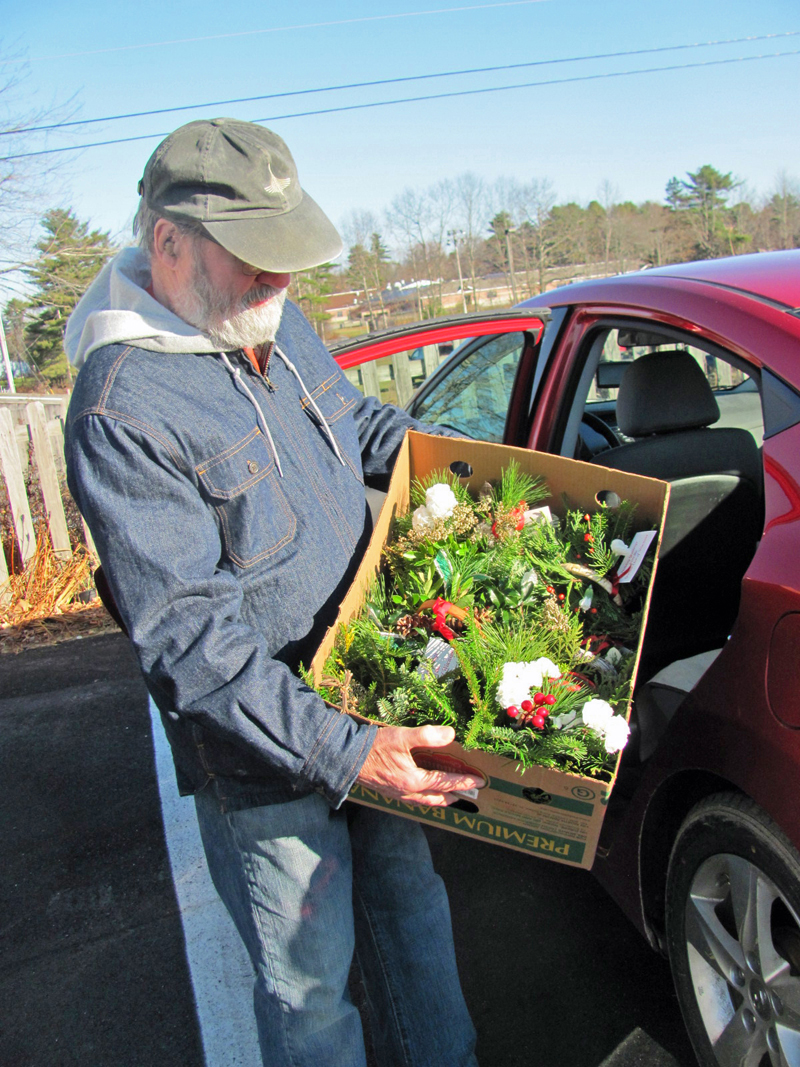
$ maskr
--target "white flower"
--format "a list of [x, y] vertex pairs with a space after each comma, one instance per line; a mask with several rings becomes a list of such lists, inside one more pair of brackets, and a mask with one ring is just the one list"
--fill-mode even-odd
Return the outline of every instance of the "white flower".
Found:
[[615, 539], [611, 541], [610, 548], [616, 555], [621, 557], [629, 553], [629, 547], [620, 539]]
[[457, 499], [451, 487], [443, 483], [438, 483], [427, 489], [425, 506], [430, 514], [434, 519], [444, 519], [450, 516], [457, 506]]
[[629, 725], [622, 716], [614, 716], [608, 723], [605, 729], [604, 741], [605, 749], [608, 754], [612, 754], [618, 751], [624, 747], [628, 739], [630, 731]]
[[542, 657], [534, 661], [536, 667], [540, 670], [542, 678], [557, 678], [561, 677], [561, 671], [552, 660]]
[[579, 603], [579, 609], [584, 612], [589, 611], [592, 605], [593, 595], [593, 588], [589, 587]]
[[582, 709], [583, 724], [603, 735], [614, 714], [613, 709], [609, 703], [599, 698], [593, 698], [586, 702]]
[[497, 700], [500, 706], [504, 709], [513, 705], [518, 707], [522, 700], [530, 699], [530, 688], [533, 683], [528, 670], [529, 664], [512, 662], [506, 662], [504, 666], [497, 692]]
[[425, 506], [420, 506], [414, 512], [412, 516], [412, 523], [414, 530], [420, 533], [428, 533], [432, 530], [434, 523], [434, 518]]
[[605, 658], [609, 664], [615, 667], [619, 664], [622, 659], [622, 654], [618, 648], [612, 646], [606, 653]]
[[501, 680], [497, 692], [497, 701], [501, 707], [518, 706], [524, 700], [530, 699], [532, 690], [539, 690], [545, 678], [560, 677], [560, 669], [550, 660], [543, 657], [538, 660], [529, 662], [508, 662], [504, 664]]

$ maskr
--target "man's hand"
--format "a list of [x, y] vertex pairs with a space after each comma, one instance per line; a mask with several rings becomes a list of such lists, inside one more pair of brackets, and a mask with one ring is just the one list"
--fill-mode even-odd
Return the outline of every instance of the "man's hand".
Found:
[[361, 784], [374, 789], [391, 798], [428, 806], [446, 806], [457, 799], [451, 791], [481, 788], [485, 783], [484, 779], [474, 775], [424, 770], [413, 760], [412, 749], [444, 747], [454, 741], [455, 733], [451, 727], [427, 725], [418, 728], [386, 727], [379, 729], [371, 750], [356, 780]]

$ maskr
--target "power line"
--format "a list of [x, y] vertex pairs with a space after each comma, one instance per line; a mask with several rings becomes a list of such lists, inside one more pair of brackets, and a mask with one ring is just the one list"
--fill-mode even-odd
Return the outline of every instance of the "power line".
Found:
[[[469, 90], [463, 90], [390, 100], [372, 102], [270, 116], [250, 121], [261, 123], [316, 116], [395, 105], [485, 94], [528, 88], [558, 85], [624, 77], [644, 74], [668, 72], [800, 55], [800, 49], [791, 51], [682, 64], [617, 72], [612, 72]], [[168, 133], [154, 133], [85, 144], [16, 154], [0, 157], [0, 162], [7, 162], [19, 159], [160, 138], [166, 137]]]
[[467, 69], [353, 83], [216, 101], [128, 113], [81, 120], [72, 120], [45, 125], [27, 127], [0, 132], [0, 137], [29, 133], [51, 131], [59, 129], [159, 115], [196, 109], [214, 108], [273, 99], [280, 99], [339, 91], [454, 77], [514, 70], [604, 59], [625, 57], [769, 40], [800, 35], [800, 31], [787, 31], [781, 33], [641, 49], [577, 56]]
[[269, 28], [138, 44], [86, 51], [35, 57], [30, 59], [16, 58], [0, 61], [6, 63], [23, 63], [92, 56], [104, 54], [226, 39], [308, 29], [327, 28], [355, 24], [416, 17], [509, 7], [526, 6], [535, 3], [547, 2], [544, 0], [505, 0], [501, 2], [379, 15]]

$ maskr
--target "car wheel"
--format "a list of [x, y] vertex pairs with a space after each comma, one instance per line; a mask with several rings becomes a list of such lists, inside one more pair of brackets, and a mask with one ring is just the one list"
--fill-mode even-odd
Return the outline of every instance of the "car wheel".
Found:
[[800, 855], [779, 828], [752, 800], [733, 792], [711, 796], [693, 808], [682, 825], [670, 856], [667, 884], [667, 943], [673, 978], [686, 1025], [700, 1064], [708, 1067], [800, 1067]]

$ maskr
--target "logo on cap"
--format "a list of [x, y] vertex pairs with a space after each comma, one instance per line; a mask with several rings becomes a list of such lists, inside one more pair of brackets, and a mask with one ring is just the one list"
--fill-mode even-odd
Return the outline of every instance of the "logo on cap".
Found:
[[270, 176], [270, 182], [264, 187], [265, 191], [269, 194], [275, 193], [284, 196], [284, 191], [291, 183], [291, 177], [280, 178], [275, 175], [268, 166], [268, 172]]

